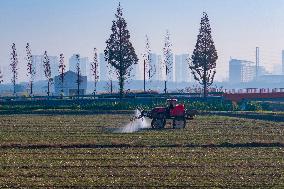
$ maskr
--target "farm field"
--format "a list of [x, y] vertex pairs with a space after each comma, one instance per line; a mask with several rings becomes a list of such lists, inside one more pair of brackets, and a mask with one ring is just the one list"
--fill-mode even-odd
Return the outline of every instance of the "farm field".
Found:
[[273, 122], [215, 116], [200, 116], [193, 120], [187, 122], [186, 129], [171, 129], [168, 123], [168, 128], [161, 130], [144, 129], [134, 133], [118, 133], [118, 129], [124, 127], [129, 121], [131, 115], [103, 115], [24, 115], [0, 116], [0, 187], [84, 187], [153, 187], [172, 187], [221, 188], [249, 187], [260, 188], [284, 188], [284, 122]]

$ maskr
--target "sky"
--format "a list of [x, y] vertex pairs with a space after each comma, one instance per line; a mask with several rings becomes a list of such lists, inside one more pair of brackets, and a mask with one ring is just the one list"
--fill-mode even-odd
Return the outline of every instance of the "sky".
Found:
[[255, 61], [255, 48], [260, 47], [260, 65], [266, 67], [270, 72], [274, 70], [280, 71], [281, 57], [281, 52], [284, 47], [284, 0], [119, 0], [4, 0], [0, 0], [0, 67], [4, 73], [4, 81], [10, 82], [11, 71], [9, 69], [10, 60], [11, 44], [16, 43], [19, 59], [19, 79], [27, 81], [26, 72], [25, 49], [26, 42], [30, 43], [32, 54], [42, 55], [45, 50], [51, 55], [59, 56], [60, 52], [65, 54], [65, 63], [71, 55], [75, 53], [92, 58], [92, 53], [94, 46], [102, 53], [106, 46], [105, 42], [108, 38], [111, 32], [110, 28], [119, 2], [123, 8], [123, 13], [128, 25], [131, 37], [131, 41], [141, 62], [145, 46], [145, 35], [148, 35], [152, 51], [161, 55], [165, 33], [169, 30], [173, 47], [173, 53], [178, 54], [187, 53], [192, 54], [196, 41], [199, 29], [200, 20], [204, 11], [208, 13], [212, 30], [212, 34], [218, 54], [216, 80], [222, 81], [228, 78], [228, 63], [231, 58], [243, 59]]

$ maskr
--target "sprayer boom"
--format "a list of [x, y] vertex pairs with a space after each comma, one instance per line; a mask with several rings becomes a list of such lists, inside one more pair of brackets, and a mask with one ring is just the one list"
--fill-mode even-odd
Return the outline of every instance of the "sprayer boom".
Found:
[[143, 117], [148, 117], [147, 114], [147, 112], [143, 110], [142, 110], [140, 115], [136, 115], [131, 118], [130, 121], [134, 121], [138, 119], [145, 118]]

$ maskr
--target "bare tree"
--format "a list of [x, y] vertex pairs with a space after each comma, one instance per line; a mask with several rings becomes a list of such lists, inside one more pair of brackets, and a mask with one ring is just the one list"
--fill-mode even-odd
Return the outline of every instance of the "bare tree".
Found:
[[18, 57], [17, 55], [15, 43], [12, 44], [11, 60], [11, 65], [10, 63], [12, 74], [12, 78], [11, 80], [13, 85], [14, 91], [13, 89], [13, 94], [15, 97], [16, 93], [16, 83], [18, 76]]
[[144, 92], [146, 92], [146, 77], [147, 77], [149, 81], [152, 79], [156, 72], [156, 68], [154, 64], [153, 66], [151, 63], [151, 51], [149, 39], [147, 35], [146, 36], [146, 40], [145, 53], [143, 55], [143, 72], [144, 70], [143, 74], [144, 78], [143, 77], [144, 81]]
[[62, 52], [60, 55], [59, 64], [59, 68], [58, 66], [60, 75], [61, 89], [61, 94], [59, 95], [63, 96], [64, 94], [64, 82], [65, 72], [66, 66], [64, 62], [64, 56]]
[[146, 76], [149, 69], [150, 63], [150, 54], [151, 52], [149, 40], [148, 36], [146, 34], [146, 40], [145, 53], [143, 55], [143, 74], [144, 88], [144, 92], [146, 92]]
[[145, 46], [149, 49], [146, 51], [148, 52], [147, 59], [149, 67], [147, 74], [148, 76], [149, 81], [151, 81], [151, 79], [155, 76], [156, 72], [156, 67], [153, 63], [152, 65], [151, 52], [150, 43], [147, 35], [146, 37], [148, 42], [146, 43], [148, 43], [148, 47], [147, 46], [147, 45]]
[[130, 41], [130, 34], [128, 30], [127, 29], [127, 24], [124, 18], [123, 19], [122, 9], [119, 2], [119, 5], [117, 9], [117, 13], [115, 14], [116, 20], [113, 21], [112, 28], [111, 27], [112, 33], [109, 38], [106, 42], [107, 46], [104, 52], [106, 61], [108, 61], [109, 64], [116, 69], [117, 74], [119, 83], [120, 90], [120, 97], [122, 97], [123, 96], [124, 88], [125, 81], [131, 76], [132, 65], [138, 63], [138, 59], [134, 49], [131, 42]]
[[47, 94], [49, 98], [50, 94], [50, 87], [53, 81], [53, 78], [51, 76], [51, 69], [50, 62], [49, 58], [47, 54], [47, 50], [46, 52], [45, 50], [43, 58], [43, 63], [45, 76], [47, 79]]
[[32, 54], [31, 52], [29, 43], [27, 43], [26, 48], [26, 52], [27, 68], [27, 72], [28, 72], [27, 76], [30, 77], [30, 96], [34, 95], [33, 94], [33, 87], [34, 77], [36, 73], [35, 68], [33, 64]]
[[197, 41], [192, 55], [191, 60], [189, 63], [189, 68], [190, 68], [195, 80], [199, 82], [203, 87], [203, 94], [204, 98], [207, 97], [207, 93], [208, 87], [212, 85], [216, 71], [216, 62], [218, 58], [217, 52], [211, 35], [211, 28], [209, 23], [209, 19], [207, 13], [203, 12], [203, 18], [202, 16], [200, 26], [199, 33], [197, 37]]
[[167, 81], [170, 77], [170, 73], [172, 72], [173, 63], [173, 59], [172, 44], [170, 40], [170, 35], [168, 30], [167, 29], [164, 43], [163, 52], [164, 58], [165, 74], [166, 75], [164, 88], [164, 92], [167, 93]]
[[75, 55], [76, 59], [76, 63], [77, 61], [76, 66], [76, 73], [77, 77], [76, 81], [77, 85], [77, 95], [79, 99], [80, 93], [80, 86], [82, 82], [81, 77], [80, 62], [80, 55], [78, 54]]
[[99, 78], [99, 74], [98, 61], [97, 50], [98, 49], [94, 48], [94, 53], [93, 62], [91, 64], [91, 68], [92, 74], [94, 78], [94, 89], [93, 93], [95, 96], [97, 89], [97, 83]]

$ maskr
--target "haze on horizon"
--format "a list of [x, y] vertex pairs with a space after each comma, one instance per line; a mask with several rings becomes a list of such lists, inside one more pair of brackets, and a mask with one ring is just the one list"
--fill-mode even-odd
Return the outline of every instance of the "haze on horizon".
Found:
[[[202, 12], [206, 11], [209, 17], [213, 36], [218, 55], [216, 80], [221, 81], [228, 77], [228, 64], [230, 57], [255, 61], [255, 46], [260, 47], [260, 65], [272, 71], [274, 67], [281, 64], [281, 52], [284, 47], [284, 0], [271, 0], [267, 1], [259, 0], [220, 0], [216, 1], [206, 0], [120, 0], [131, 37], [136, 52], [141, 62], [145, 44], [145, 34], [149, 36], [152, 52], [161, 54], [166, 30], [170, 31], [174, 54], [187, 53], [191, 54], [196, 42]], [[87, 56], [91, 60], [93, 47], [97, 48], [102, 53], [106, 46], [105, 42], [110, 35], [112, 22], [119, 0], [113, 0], [26, 0], [0, 0], [0, 67], [3, 71], [5, 83], [10, 82], [10, 71], [9, 67], [10, 61], [11, 44], [15, 41], [19, 57], [19, 81], [27, 80], [26, 74], [25, 45], [29, 41], [33, 54], [40, 55], [47, 49], [49, 55], [58, 55], [64, 53], [66, 64], [73, 53], [78, 53], [82, 56]]]

